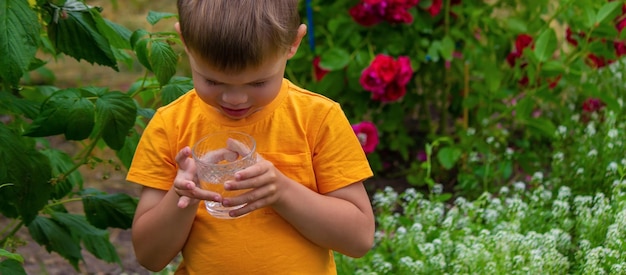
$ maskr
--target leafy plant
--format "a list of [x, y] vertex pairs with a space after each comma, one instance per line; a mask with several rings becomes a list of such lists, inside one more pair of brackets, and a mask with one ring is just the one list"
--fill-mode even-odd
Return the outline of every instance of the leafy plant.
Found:
[[[616, 65], [626, 52], [625, 9], [623, 1], [509, 1], [505, 0], [483, 1], [404, 1], [312, 0], [308, 20], [312, 20], [314, 29], [309, 31], [311, 46], [300, 51], [291, 61], [288, 71], [289, 76], [300, 85], [327, 95], [340, 102], [353, 122], [368, 121], [375, 123], [380, 134], [380, 142], [376, 151], [367, 156], [380, 177], [402, 176], [417, 187], [426, 183], [422, 157], [427, 145], [442, 137], [450, 137], [454, 141], [432, 153], [437, 157], [428, 168], [434, 181], [444, 184], [446, 189], [474, 195], [496, 189], [549, 164], [551, 148], [558, 125], [573, 114], [583, 112], [580, 108], [568, 109], [563, 106], [580, 106], [588, 99], [598, 99], [609, 111], [620, 112], [622, 108], [616, 102], [623, 102], [624, 85], [615, 85], [614, 74], [608, 68]], [[410, 82], [393, 90], [393, 101], [372, 89], [370, 72], [380, 55], [409, 59], [413, 74]], [[507, 150], [513, 150], [516, 158], [503, 161], [492, 158]], [[483, 166], [469, 165], [469, 161], [479, 161]], [[389, 66], [379, 69], [389, 74]], [[382, 76], [378, 81], [387, 82]]]
[[[77, 269], [82, 257], [81, 250], [85, 249], [103, 261], [121, 264], [117, 251], [109, 240], [108, 228], [130, 229], [137, 199], [123, 193], [111, 194], [83, 186], [83, 176], [76, 170], [85, 165], [93, 166], [104, 162], [91, 152], [96, 148], [108, 148], [114, 150], [123, 166], [129, 167], [139, 136], [138, 132], [154, 111], [154, 107], [171, 101], [188, 90], [192, 85], [189, 78], [174, 77], [179, 57], [171, 46], [180, 43], [174, 33], [160, 32], [151, 33], [144, 30], [131, 31], [102, 17], [100, 8], [88, 6], [83, 1], [1, 0], [0, 5], [0, 75], [0, 163], [0, 213], [11, 220], [0, 236], [0, 273], [24, 273], [22, 257], [11, 252], [22, 242], [14, 235], [21, 227], [27, 227], [31, 237], [48, 251], [58, 253]], [[146, 69], [146, 75], [133, 84], [128, 91], [118, 91], [103, 87], [74, 87], [62, 89], [49, 85], [36, 85], [28, 81], [30, 73], [44, 68], [45, 62], [37, 57], [38, 52], [55, 56], [63, 55], [119, 70], [119, 64], [133, 65], [134, 55]], [[78, 153], [62, 151], [51, 146], [48, 137], [62, 135], [65, 140], [83, 145]], [[167, 13], [150, 13], [146, 19], [152, 24], [175, 15]], [[66, 203], [81, 201], [83, 213], [73, 213], [68, 210]]]

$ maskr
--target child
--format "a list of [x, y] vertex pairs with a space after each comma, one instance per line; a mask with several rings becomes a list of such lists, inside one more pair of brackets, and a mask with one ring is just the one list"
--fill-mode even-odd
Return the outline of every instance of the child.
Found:
[[[375, 227], [373, 213], [368, 196], [362, 182], [373, 175], [359, 142], [339, 105], [327, 98], [300, 88], [283, 78], [287, 60], [294, 56], [306, 31], [306, 26], [300, 23], [296, 0], [178, 0], [179, 23], [175, 26], [182, 39], [189, 59], [195, 88], [172, 103], [159, 109], [149, 123], [137, 148], [126, 180], [143, 185], [132, 229], [132, 238], [138, 261], [151, 271], [162, 270], [181, 251], [183, 259], [176, 274], [336, 274], [333, 250], [352, 257], [361, 257], [372, 247]], [[190, 146], [207, 134], [225, 130], [234, 130], [247, 133], [255, 138], [260, 158], [256, 164], [236, 173], [235, 180], [225, 183], [227, 190], [250, 189], [237, 197], [221, 197], [215, 193], [199, 188]], [[248, 204], [229, 213], [233, 217], [245, 216], [235, 219], [217, 219], [207, 213], [202, 200], [221, 202], [226, 206]]]

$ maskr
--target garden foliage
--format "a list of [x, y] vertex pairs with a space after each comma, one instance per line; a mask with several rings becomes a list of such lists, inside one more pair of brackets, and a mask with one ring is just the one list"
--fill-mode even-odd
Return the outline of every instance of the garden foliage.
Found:
[[[591, 0], [525, 1], [503, 0], [314, 0], [302, 2], [302, 17], [309, 22], [307, 39], [287, 65], [286, 76], [296, 84], [325, 95], [341, 103], [378, 177], [405, 179], [411, 185], [428, 190], [426, 197], [412, 188], [404, 192], [373, 190], [378, 224], [376, 247], [363, 259], [351, 259], [338, 255], [340, 272], [409, 274], [486, 273], [596, 274], [599, 270], [615, 274], [625, 271], [624, 238], [616, 228], [624, 227], [624, 105], [623, 56], [626, 52], [626, 4], [622, 1]], [[99, 8], [77, 0], [0, 0], [0, 213], [13, 221], [0, 235], [0, 273], [23, 273], [23, 257], [13, 252], [20, 242], [14, 234], [25, 225], [36, 242], [67, 259], [77, 270], [83, 248], [106, 262], [121, 262], [109, 240], [107, 227], [130, 228], [137, 199], [124, 194], [112, 194], [83, 187], [83, 178], [77, 168], [104, 164], [93, 152], [96, 147], [115, 150], [122, 170], [129, 166], [142, 129], [157, 108], [172, 101], [192, 88], [191, 78], [176, 73], [182, 52], [175, 49], [182, 43], [174, 32], [130, 30], [101, 16]], [[52, 74], [40, 56], [66, 56], [117, 71], [139, 65], [146, 73], [123, 91], [103, 87], [87, 86], [64, 88], [29, 81], [32, 73]], [[80, 152], [67, 152], [51, 146], [48, 138], [56, 135], [80, 145]], [[150, 12], [145, 19], [153, 25], [164, 19], [175, 19], [171, 12]], [[64, 204], [80, 200], [85, 213], [71, 213]]]

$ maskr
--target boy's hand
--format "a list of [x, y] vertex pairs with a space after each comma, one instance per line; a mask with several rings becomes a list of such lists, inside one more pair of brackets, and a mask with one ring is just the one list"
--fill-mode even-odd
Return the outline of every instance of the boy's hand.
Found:
[[180, 196], [177, 206], [180, 208], [185, 208], [190, 205], [197, 205], [202, 200], [220, 201], [221, 197], [219, 194], [198, 188], [198, 180], [196, 172], [197, 168], [194, 160], [191, 156], [191, 150], [188, 146], [179, 151], [175, 159], [179, 168], [173, 185], [174, 191]]
[[239, 209], [231, 211], [230, 215], [234, 217], [243, 215], [260, 208], [267, 206], [271, 206], [278, 202], [281, 195], [285, 190], [290, 180], [269, 161], [264, 159], [259, 155], [256, 164], [236, 173], [234, 181], [227, 181], [225, 184], [225, 190], [234, 190], [253, 189], [243, 194], [235, 197], [223, 198], [222, 204], [225, 206], [235, 206], [247, 203], [247, 205]]

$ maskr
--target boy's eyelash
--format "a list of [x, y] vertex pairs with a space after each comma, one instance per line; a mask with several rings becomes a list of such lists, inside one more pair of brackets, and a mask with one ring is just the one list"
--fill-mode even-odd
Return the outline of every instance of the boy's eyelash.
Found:
[[267, 83], [265, 82], [255, 82], [257, 83], [252, 83], [249, 85], [256, 87], [261, 87], [265, 85]]

